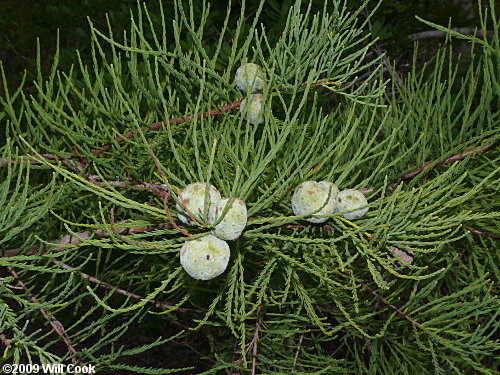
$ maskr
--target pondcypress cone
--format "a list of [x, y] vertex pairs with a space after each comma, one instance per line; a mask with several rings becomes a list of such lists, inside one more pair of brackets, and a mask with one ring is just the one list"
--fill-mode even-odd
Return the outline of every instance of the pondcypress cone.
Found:
[[260, 67], [260, 66], [254, 63], [248, 63], [240, 66], [237, 70], [235, 76], [235, 81], [237, 85], [243, 92], [248, 93], [246, 92], [254, 93], [262, 90], [264, 83], [265, 75], [264, 71]]
[[336, 197], [339, 191], [336, 185], [328, 181], [322, 181], [318, 182], [314, 181], [305, 181], [296, 187], [295, 191], [292, 197], [292, 208], [295, 215], [303, 215], [312, 214], [312, 216], [304, 220], [314, 223], [321, 223], [329, 219], [326, 217], [321, 218], [316, 216], [323, 215], [329, 215], [334, 213], [336, 208]]
[[[338, 194], [336, 199], [337, 205], [337, 212], [341, 213], [341, 216], [349, 220], [355, 220], [360, 218], [367, 213], [369, 208], [367, 206], [368, 203], [366, 197], [360, 192], [356, 190], [352, 189], [348, 189], [342, 191]], [[345, 212], [347, 211], [351, 211], [356, 210], [352, 212]]]
[[[199, 222], [205, 220], [203, 216], [205, 205], [206, 183], [198, 182], [186, 186], [185, 188], [180, 191], [179, 198], [181, 202], [176, 204], [177, 213], [180, 220], [187, 225], [196, 225], [192, 218]], [[210, 184], [208, 194], [208, 208], [214, 203], [220, 200], [221, 196], [218, 190]], [[208, 209], [207, 214], [208, 216]]]
[[[227, 211], [225, 215], [215, 227], [213, 233], [218, 237], [225, 240], [233, 240], [239, 237], [243, 231], [247, 223], [247, 210], [245, 202], [239, 198], [235, 198], [232, 202], [231, 206]], [[215, 224], [222, 214], [227, 204], [229, 204], [230, 198], [220, 200], [211, 206], [209, 216], [209, 221], [211, 224]]]
[[181, 249], [180, 256], [180, 262], [184, 270], [192, 277], [199, 280], [210, 280], [222, 274], [225, 270], [228, 264], [230, 256], [230, 250], [229, 245], [225, 241], [218, 238], [213, 235], [208, 235], [201, 238], [186, 241]]

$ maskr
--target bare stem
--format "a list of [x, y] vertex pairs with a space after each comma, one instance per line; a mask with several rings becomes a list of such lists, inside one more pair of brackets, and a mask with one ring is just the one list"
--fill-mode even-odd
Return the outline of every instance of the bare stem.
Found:
[[[255, 327], [253, 331], [253, 336], [251, 341], [246, 347], [245, 352], [248, 354], [252, 353], [252, 370], [251, 374], [254, 375], [256, 374], [256, 370], [258, 347], [258, 342], [260, 338], [260, 330], [263, 323], [261, 312], [262, 306], [260, 303], [256, 312], [256, 317], [257, 321]], [[241, 358], [232, 363], [240, 367], [243, 363], [243, 355]], [[242, 352], [236, 352], [241, 353]]]
[[[496, 142], [492, 142], [478, 148], [472, 148], [447, 158], [436, 164], [428, 163], [430, 162], [425, 163], [421, 166], [415, 170], [411, 172], [406, 174], [402, 179], [402, 181], [408, 180], [413, 178], [420, 174], [428, 169], [433, 168], [439, 167], [464, 159], [471, 154], [478, 153], [482, 153], [489, 149], [496, 146]], [[395, 189], [400, 182], [389, 185], [389, 189], [391, 190]]]
[[[177, 124], [181, 124], [196, 118], [206, 118], [224, 113], [239, 108], [241, 104], [241, 99], [231, 104], [220, 107], [220, 109], [216, 109], [199, 114], [191, 115], [154, 123], [146, 127], [141, 127], [140, 130], [142, 132], [147, 132], [152, 130], [156, 130], [160, 129], [168, 123], [168, 124], [172, 125]], [[118, 137], [114, 138], [115, 143], [123, 143], [127, 139], [131, 139], [139, 132], [136, 130], [134, 131], [130, 131]], [[106, 144], [100, 148], [93, 151], [92, 153], [95, 157], [102, 154], [111, 148], [113, 144]]]
[[[77, 358], [78, 354], [74, 347], [73, 347], [70, 339], [67, 335], [63, 326], [48, 310], [44, 308], [40, 308], [41, 313], [49, 322], [54, 331], [63, 341], [66, 345], [69, 351], [73, 356], [72, 361], [75, 365], [78, 361]], [[14, 271], [12, 267], [8, 266], [8, 269], [16, 280], [18, 284], [22, 287], [32, 302], [36, 304], [40, 304], [40, 302], [34, 297], [15, 271]]]
[[0, 339], [4, 345], [8, 348], [12, 347], [11, 346], [11, 345], [4, 334], [0, 334]]
[[250, 344], [249, 343], [248, 351], [252, 350], [252, 375], [255, 375], [256, 373], [257, 354], [258, 350], [258, 343], [260, 336], [260, 330], [262, 323], [262, 318], [261, 313], [262, 305], [259, 305], [257, 311], [256, 316], [257, 314], [257, 320], [252, 340]]
[[470, 226], [465, 227], [471, 232], [478, 235], [486, 237], [489, 237], [498, 240], [500, 239], [500, 236], [496, 234], [484, 231], [479, 230], [474, 228]]
[[[413, 42], [418, 40], [440, 38], [445, 37], [448, 33], [438, 30], [429, 30], [431, 31], [426, 31], [410, 34], [408, 35], [408, 39]], [[468, 34], [473, 35], [474, 33], [477, 38], [484, 38], [484, 32], [475, 28], [469, 27], [461, 27], [459, 28], [451, 28], [451, 30], [458, 32], [458, 33], [468, 35]], [[492, 35], [492, 31], [488, 31], [485, 33], [489, 36]]]
[[[481, 147], [469, 149], [460, 153], [454, 155], [445, 159], [440, 162], [433, 164], [429, 162], [424, 163], [424, 164], [411, 172], [408, 173], [403, 176], [400, 181], [393, 183], [388, 186], [388, 190], [394, 190], [402, 181], [406, 181], [411, 179], [415, 177], [425, 171], [434, 168], [439, 167], [464, 159], [471, 154], [482, 153], [486, 151], [491, 148], [493, 149], [497, 146], [496, 142], [491, 142]], [[359, 190], [364, 194], [372, 192], [376, 187], [370, 187]]]
[[299, 354], [302, 345], [303, 337], [304, 339], [304, 335], [303, 332], [300, 336], [299, 341], [296, 352], [294, 358], [293, 365], [292, 369], [294, 370], [295, 369]]
[[[253, 332], [253, 336], [251, 342], [247, 345], [246, 352], [248, 353], [252, 353], [252, 370], [251, 374], [256, 375], [257, 352], [258, 352], [258, 342], [260, 338], [260, 329], [262, 324], [262, 320], [261, 313], [262, 305], [259, 305], [256, 313], [257, 321]], [[241, 360], [236, 362], [243, 362]]]
[[[419, 328], [424, 329], [424, 327], [418, 322], [410, 317], [406, 314], [399, 308], [393, 304], [392, 304], [384, 297], [371, 288], [369, 285], [361, 281], [356, 280], [359, 286], [363, 286], [365, 288], [373, 295], [382, 302], [391, 308], [404, 318], [410, 322], [414, 325]], [[353, 277], [353, 275], [347, 271], [342, 272], [347, 276], [349, 277]]]
[[[72, 235], [67, 235], [57, 240], [49, 241], [51, 249], [56, 248], [59, 252], [71, 245], [76, 245], [89, 238], [93, 235], [100, 237], [108, 237], [111, 233], [98, 229], [100, 230], [92, 231], [79, 232]], [[133, 234], [151, 231], [159, 229], [172, 228], [171, 223], [159, 223], [161, 224], [151, 225], [143, 227], [129, 228], [117, 228], [113, 227], [113, 233], [118, 234]], [[42, 254], [48, 249], [48, 245], [35, 245], [23, 255], [32, 255], [41, 252]], [[23, 250], [20, 248], [3, 251], [2, 257], [12, 257], [17, 255]], [[123, 224], [128, 221], [124, 220], [119, 222]]]
[[[105, 283], [98, 279], [94, 277], [75, 269], [72, 267], [54, 258], [49, 259], [54, 263], [58, 265], [62, 268], [67, 270], [71, 270], [78, 273], [81, 277], [101, 287], [106, 289], [111, 290], [115, 293], [137, 300], [141, 300], [145, 298], [141, 296], [123, 289], [117, 288], [115, 286]], [[176, 307], [167, 303], [153, 300], [149, 302], [157, 307], [164, 310], [176, 309], [174, 310], [180, 312], [197, 311], [192, 309], [186, 308]]]
[[143, 189], [147, 190], [156, 195], [162, 198], [169, 195], [169, 190], [166, 184], [159, 183], [143, 182], [139, 183], [135, 182], [131, 179], [127, 179], [127, 181], [100, 181], [100, 176], [95, 175], [91, 175], [87, 177], [88, 181], [95, 185], [106, 187], [107, 186], [112, 186], [122, 188], [130, 188]]

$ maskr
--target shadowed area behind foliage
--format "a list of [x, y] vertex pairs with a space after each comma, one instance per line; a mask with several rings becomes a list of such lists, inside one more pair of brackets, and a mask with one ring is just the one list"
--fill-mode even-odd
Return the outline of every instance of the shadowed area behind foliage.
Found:
[[[105, 2], [98, 0], [66, 1], [50, 0], [0, 0], [0, 58], [9, 81], [13, 86], [18, 84], [25, 69], [27, 70], [27, 83], [36, 78], [37, 37], [40, 41], [40, 51], [42, 67], [46, 72], [49, 68], [56, 46], [58, 28], [60, 33], [60, 69], [66, 69], [76, 62], [75, 50], [78, 50], [85, 62], [91, 62], [90, 35], [87, 17], [99, 28], [103, 30], [107, 28], [106, 13], [115, 33], [128, 28], [130, 14], [128, 9], [137, 9], [137, 2], [133, 0], [110, 0]], [[392, 0], [383, 1], [373, 17], [372, 34], [380, 40], [380, 44], [404, 71], [405, 64], [411, 61], [412, 44], [406, 37], [410, 34], [429, 29], [415, 18], [414, 14], [435, 23], [446, 25], [451, 17], [453, 26], [468, 27], [478, 26], [477, 2], [470, 0], [446, 0], [440, 1]], [[293, 1], [266, 0], [261, 22], [275, 30], [277, 35], [283, 29], [286, 16]], [[212, 6], [205, 39], [208, 43], [216, 39], [224, 23], [228, 6], [222, 2], [214, 2]], [[246, 4], [246, 20], [249, 26], [260, 2], [256, 0], [248, 0]], [[161, 23], [157, 1], [148, 2], [153, 23]], [[171, 23], [174, 13], [173, 2], [163, 1], [167, 24]], [[241, 0], [231, 2], [232, 14], [239, 15], [241, 7]], [[310, 0], [312, 10], [322, 10], [324, 0]], [[361, 0], [347, 1], [348, 8], [357, 9], [362, 2]], [[237, 16], [229, 18], [229, 29], [234, 29]], [[194, 1], [195, 12], [202, 13], [201, 5]], [[368, 5], [372, 10], [376, 2]], [[189, 46], [190, 40], [184, 41]], [[0, 87], [0, 94], [4, 91]]]

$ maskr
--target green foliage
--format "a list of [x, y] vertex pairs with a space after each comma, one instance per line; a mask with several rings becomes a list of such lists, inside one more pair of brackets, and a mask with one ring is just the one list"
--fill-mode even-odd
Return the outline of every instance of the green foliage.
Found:
[[[10, 89], [1, 64], [4, 87], [0, 116], [5, 135], [0, 172], [0, 267], [0, 331], [9, 342], [2, 361], [9, 363], [54, 363], [74, 360], [97, 365], [98, 371], [148, 373], [218, 373], [236, 371], [266, 373], [363, 374], [476, 373], [493, 374], [498, 366], [499, 256], [497, 249], [499, 164], [494, 149], [499, 140], [499, 53], [498, 23], [492, 1], [489, 14], [482, 15], [482, 28], [493, 31], [493, 39], [461, 36], [473, 43], [472, 64], [460, 79], [449, 49], [443, 48], [429, 64], [406, 75], [401, 87], [383, 80], [381, 57], [365, 58], [374, 41], [364, 31], [363, 8], [351, 12], [343, 1], [335, 0], [316, 10], [314, 4], [261, 2], [249, 26], [245, 21], [245, 5], [239, 14], [227, 13], [225, 25], [216, 39], [211, 39], [208, 4], [175, 2], [172, 12], [151, 12], [143, 3], [133, 9], [129, 29], [90, 25], [91, 62], [78, 55], [78, 65], [59, 70], [59, 53], [47, 75], [39, 68], [32, 88]], [[187, 237], [170, 222], [176, 219], [177, 190], [198, 181], [215, 185], [224, 197], [241, 197], [246, 201], [250, 220], [241, 237], [230, 243], [231, 257], [226, 273], [205, 283], [191, 279], [179, 265], [178, 252]], [[369, 212], [354, 223], [334, 213], [324, 225], [306, 224], [301, 216], [292, 216], [291, 199], [294, 187], [306, 180], [328, 180], [343, 188], [368, 189]], [[250, 125], [235, 108], [213, 116], [209, 112], [243, 99], [233, 82], [235, 70], [245, 61], [257, 62], [266, 72], [267, 82], [262, 93], [268, 110], [263, 124]], [[187, 341], [196, 360], [164, 359], [156, 366], [137, 364], [138, 356], [159, 348], [178, 345], [180, 339]], [[280, 33], [259, 20], [269, 9], [283, 13], [287, 18]], [[61, 336], [40, 313], [49, 311], [61, 323], [77, 354], [66, 344], [61, 350]], [[123, 344], [136, 328], [153, 332], [150, 342], [130, 347]], [[396, 261], [394, 248], [413, 254], [411, 263]], [[185, 228], [194, 238], [205, 235], [211, 228]], [[409, 177], [408, 173], [429, 162], [423, 172]], [[21, 280], [29, 288], [19, 291], [12, 287]], [[459, 156], [464, 150], [485, 150]]]

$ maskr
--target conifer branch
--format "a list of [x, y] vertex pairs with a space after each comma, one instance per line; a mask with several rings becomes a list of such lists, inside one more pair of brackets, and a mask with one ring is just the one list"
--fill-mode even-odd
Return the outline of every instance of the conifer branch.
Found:
[[[465, 76], [440, 52], [421, 74], [414, 65], [402, 84], [395, 71], [389, 76], [402, 88], [386, 96], [387, 71], [394, 70], [379, 44], [362, 29], [371, 27], [372, 12], [356, 27], [362, 8], [353, 13], [334, 0], [335, 13], [314, 10], [299, 1], [291, 8], [283, 33], [276, 38], [258, 24], [263, 1], [249, 30], [243, 28], [244, 10], [234, 31], [229, 13], [217, 46], [206, 49], [208, 9], [199, 14], [176, 0], [172, 32], [167, 32], [165, 17], [150, 17], [146, 8], [133, 14], [130, 32], [117, 42], [109, 23], [109, 37], [92, 27], [92, 63], [79, 56], [80, 73], [59, 71], [56, 58], [48, 78], [39, 69], [35, 96], [19, 89], [0, 100], [12, 137], [0, 151], [0, 175], [8, 180], [0, 183], [0, 241], [18, 249], [0, 250], [6, 264], [29, 275], [43, 271], [49, 284], [35, 294], [42, 301], [60, 301], [61, 313], [50, 303], [36, 306], [52, 310], [64, 323], [81, 358], [92, 358], [110, 370], [161, 373], [185, 369], [141, 368], [123, 363], [122, 356], [134, 356], [172, 341], [163, 339], [130, 349], [118, 345], [118, 337], [144, 322], [142, 306], [172, 318], [171, 311], [187, 312], [180, 316], [209, 330], [211, 354], [188, 345], [210, 373], [231, 369], [232, 373], [361, 372], [368, 366], [403, 373], [488, 371], [495, 366], [488, 360], [500, 347], [495, 338], [498, 296], [488, 285], [499, 277], [494, 258], [485, 249], [493, 245], [474, 235], [498, 239], [497, 234], [482, 231], [495, 227], [498, 215], [491, 206], [497, 171], [489, 155], [459, 162], [472, 154], [494, 150], [495, 134], [497, 75], [489, 54], [473, 61]], [[175, 261], [182, 236], [204, 232], [191, 214], [177, 185], [209, 180], [226, 196], [240, 196], [249, 203], [247, 229], [238, 241], [231, 243], [231, 271], [208, 283], [190, 280]], [[298, 179], [307, 179], [321, 168], [320, 176], [346, 187], [370, 180], [373, 212], [358, 224], [333, 213], [324, 224], [309, 223], [306, 216], [290, 216], [290, 191]], [[274, 100], [259, 126], [242, 120], [230, 75], [234, 68], [249, 61], [261, 64]], [[31, 356], [55, 358], [49, 349], [61, 341], [59, 336], [45, 344], [54, 335], [48, 321], [42, 321], [46, 334], [32, 336], [30, 342], [13, 341], [25, 332], [16, 322], [31, 311], [12, 311], [6, 305], [8, 328], [0, 330], [0, 341]], [[457, 261], [458, 256], [442, 257], [464, 238], [472, 241], [462, 253], [475, 262]], [[3, 284], [5, 292], [26, 305], [33, 306], [23, 287]], [[90, 312], [64, 317], [60, 314], [77, 310], [82, 298], [95, 297]], [[164, 167], [148, 147], [149, 140], [166, 150]], [[457, 36], [496, 50], [499, 44], [466, 35]], [[183, 207], [196, 225], [183, 225], [176, 215]], [[58, 285], [57, 273], [78, 279], [76, 284]], [[128, 305], [115, 310], [97, 295]], [[20, 155], [11, 149], [17, 145], [31, 155]], [[116, 219], [113, 210], [125, 210], [127, 216]], [[397, 172], [386, 182], [383, 176], [396, 167]], [[93, 343], [88, 343], [97, 331], [104, 333]], [[170, 259], [159, 268], [154, 259]], [[332, 95], [326, 107], [323, 95]], [[413, 252], [420, 257], [413, 267]], [[375, 319], [386, 312], [390, 319]]]
[[138, 189], [144, 189], [149, 191], [159, 197], [163, 198], [169, 195], [169, 190], [166, 184], [159, 183], [153, 182], [143, 182], [139, 183], [134, 181], [130, 178], [127, 178], [127, 181], [105, 181], [107, 182], [99, 181], [102, 177], [95, 175], [91, 175], [87, 177], [88, 181], [92, 183], [99, 186], [113, 186], [121, 188], [128, 188], [132, 187]]
[[[369, 285], [361, 281], [357, 280], [356, 281], [356, 282], [367, 290], [374, 296], [382, 302], [394, 310], [400, 315], [407, 320], [417, 327], [423, 329], [425, 328], [418, 322], [410, 317], [406, 314], [399, 308], [393, 304], [392, 304], [384, 297], [371, 288]], [[355, 279], [353, 275], [347, 271], [343, 271], [342, 273], [351, 278]]]
[[[214, 109], [200, 114], [190, 115], [173, 119], [166, 121], [155, 122], [147, 127], [141, 127], [140, 132], [148, 132], [152, 130], [159, 130], [168, 123], [171, 125], [177, 124], [181, 124], [196, 118], [206, 118], [224, 113], [240, 107], [242, 101], [240, 100], [228, 105], [223, 106], [218, 109]], [[123, 143], [126, 139], [131, 139], [140, 131], [137, 130], [131, 131], [125, 133], [120, 136], [114, 138], [115, 143]], [[112, 148], [113, 144], [109, 143], [91, 152], [95, 156], [99, 156]], [[57, 160], [62, 158], [67, 162], [71, 160], [71, 156], [64, 157], [56, 156], [52, 154], [43, 154], [42, 157], [47, 160]], [[0, 166], [5, 167], [11, 164], [16, 164], [16, 161], [5, 158], [1, 158], [0, 161]], [[87, 162], [87, 161], [79, 155], [81, 165], [77, 165], [79, 169], [83, 169]], [[42, 164], [41, 162], [34, 160], [29, 160], [28, 162], [33, 165], [38, 165]], [[32, 155], [21, 155], [20, 159], [31, 159]]]
[[[148, 127], [141, 127], [140, 132], [147, 132], [153, 130], [158, 130], [164, 127], [167, 123], [170, 125], [181, 124], [196, 118], [206, 118], [215, 116], [236, 109], [240, 108], [243, 98], [231, 104], [222, 106], [218, 109], [213, 109], [200, 114], [196, 114], [158, 122], [152, 124]], [[118, 137], [114, 138], [114, 142], [121, 143], [128, 139], [132, 139], [139, 132], [136, 130], [134, 131], [130, 131]], [[342, 86], [342, 82], [328, 81], [322, 82], [313, 82], [308, 85], [312, 86], [329, 85]], [[112, 147], [112, 144], [107, 144], [91, 153], [95, 156], [101, 155]], [[300, 86], [307, 86], [307, 83], [304, 83]], [[284, 90], [281, 87], [280, 90]]]
[[[415, 177], [421, 173], [426, 171], [427, 169], [440, 167], [457, 161], [465, 159], [468, 155], [476, 153], [482, 153], [486, 151], [491, 148], [496, 148], [496, 142], [492, 142], [478, 148], [472, 148], [447, 158], [440, 162], [434, 165], [429, 162], [425, 163], [420, 167], [413, 171], [407, 174], [403, 177], [402, 181], [411, 179]], [[388, 188], [392, 190], [396, 188], [399, 183], [394, 183]]]
[[[140, 132], [148, 132], [154, 130], [158, 130], [164, 127], [167, 123], [171, 125], [184, 123], [197, 118], [206, 118], [215, 116], [239, 108], [243, 99], [231, 103], [231, 104], [222, 106], [218, 109], [214, 109], [198, 114], [191, 115], [170, 119], [166, 121], [161, 121], [153, 123], [147, 127], [141, 127]], [[82, 157], [78, 149], [73, 145], [75, 152], [78, 156], [79, 162], [74, 162], [72, 156], [58, 156], [51, 154], [42, 154], [41, 157], [47, 160], [57, 160], [62, 159], [64, 164], [68, 166], [71, 169], [76, 169], [83, 170], [88, 163], [86, 158]], [[139, 133], [139, 129], [133, 131], [129, 131], [119, 136], [114, 138], [114, 141], [119, 144], [131, 139], [137, 134]], [[304, 87], [308, 85], [315, 86], [319, 86], [332, 85], [340, 87], [342, 86], [342, 82], [330, 81], [305, 83], [300, 86]], [[92, 151], [92, 156], [98, 156], [111, 149], [113, 145], [112, 143], [108, 143], [99, 148]], [[32, 165], [40, 165], [44, 163], [36, 160], [32, 160], [33, 156], [31, 155], [23, 155], [18, 158], [25, 159], [29, 159], [28, 163]], [[11, 164], [16, 164], [15, 160], [4, 158], [0, 159], [0, 167], [5, 167]], [[278, 90], [285, 90], [283, 87]], [[71, 161], [74, 165], [70, 164]]]
[[[477, 153], [481, 153], [485, 152], [489, 149], [493, 149], [496, 148], [497, 144], [496, 142], [491, 142], [479, 148], [472, 148], [459, 153], [445, 159], [440, 162], [434, 164], [430, 162], [426, 162], [421, 166], [411, 172], [408, 173], [403, 176], [400, 181], [392, 183], [388, 186], [388, 190], [394, 190], [401, 182], [409, 180], [424, 172], [429, 169], [440, 167], [454, 162], [459, 161], [464, 159], [471, 154]], [[365, 194], [372, 192], [376, 187], [368, 187], [359, 191]]]
[[[103, 230], [99, 229], [95, 231], [87, 231], [75, 233], [74, 235], [66, 235], [61, 238], [62, 239], [49, 241], [51, 245], [50, 249], [57, 249], [57, 251], [61, 251], [65, 249], [70, 245], [77, 245], [94, 235], [100, 237], [107, 237], [111, 234]], [[142, 227], [132, 228], [113, 228], [113, 233], [118, 234], [133, 234], [162, 229], [172, 228], [171, 224], [167, 223], [161, 223], [159, 224]], [[48, 249], [47, 245], [36, 244], [23, 255], [31, 255], [39, 253], [43, 254]], [[6, 250], [2, 253], [2, 257], [12, 257], [18, 255], [22, 250], [22, 248], [16, 248], [12, 249]], [[125, 224], [128, 220], [124, 220], [119, 223]]]
[[[69, 351], [72, 355], [72, 361], [75, 365], [78, 361], [78, 353], [73, 346], [71, 340], [67, 335], [65, 331], [64, 326], [56, 319], [52, 313], [41, 306], [40, 311], [41, 313], [51, 326], [56, 334], [60, 337], [67, 347]], [[18, 274], [14, 271], [12, 267], [8, 266], [8, 269], [17, 282], [23, 289], [29, 297], [32, 302], [36, 304], [40, 305], [40, 301], [35, 297], [33, 295], [20, 278]]]
[[[49, 259], [62, 268], [67, 270], [71, 270], [78, 273], [81, 277], [103, 288], [113, 291], [114, 293], [118, 294], [137, 300], [142, 300], [145, 298], [139, 295], [106, 283], [96, 278], [78, 270], [54, 258]], [[171, 310], [179, 312], [191, 312], [198, 311], [193, 309], [177, 307], [168, 303], [151, 300], [150, 303], [159, 308], [163, 310]]]
[[[240, 107], [242, 101], [239, 100], [231, 104], [223, 106], [218, 109], [214, 109], [210, 111], [207, 111], [201, 114], [190, 115], [173, 119], [166, 121], [162, 121], [151, 124], [149, 127], [141, 127], [140, 130], [142, 132], [147, 132], [153, 130], [159, 130], [168, 123], [169, 125], [180, 124], [192, 120], [196, 118], [206, 118], [224, 113]], [[139, 132], [136, 130], [134, 131], [130, 131], [118, 137], [114, 138], [114, 142], [121, 143], [128, 139], [132, 139]], [[112, 144], [106, 144], [100, 148], [93, 151], [92, 154], [95, 156], [101, 155], [112, 147]]]

